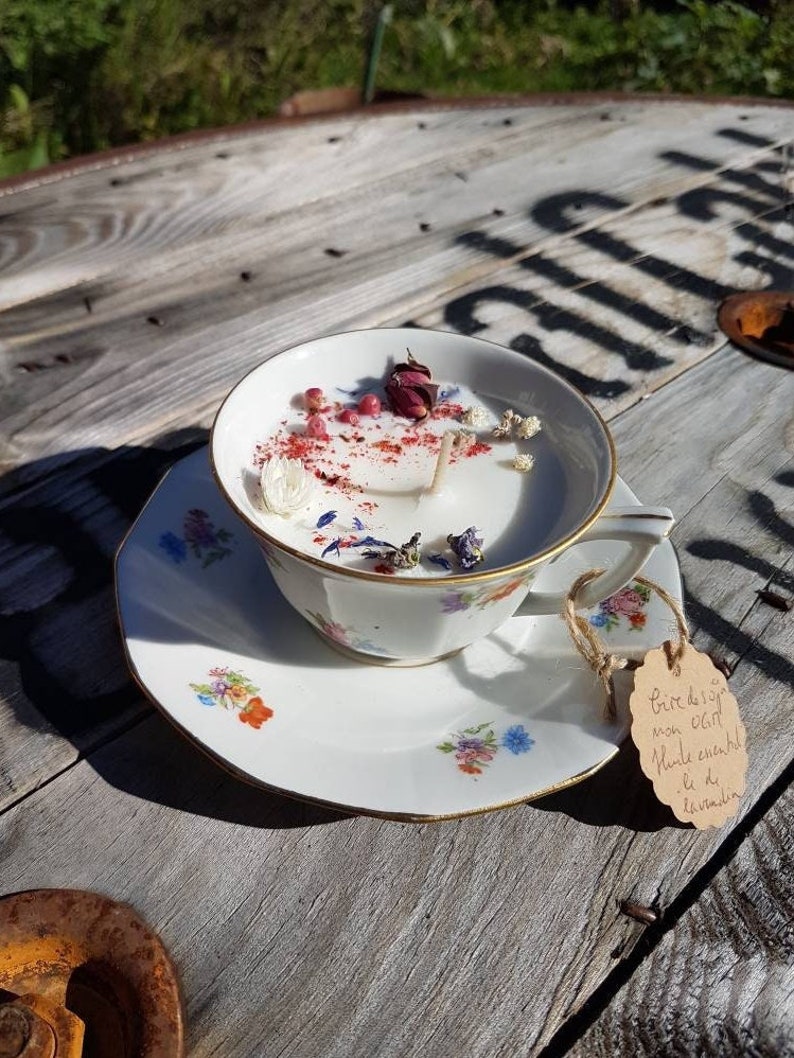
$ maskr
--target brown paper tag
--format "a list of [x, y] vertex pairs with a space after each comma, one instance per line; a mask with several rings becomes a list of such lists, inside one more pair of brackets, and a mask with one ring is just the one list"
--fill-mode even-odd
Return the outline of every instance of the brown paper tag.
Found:
[[739, 714], [738, 703], [729, 690], [724, 675], [716, 669], [710, 659], [687, 644], [681, 660], [670, 670], [665, 649], [650, 650], [635, 675], [635, 685], [629, 702], [632, 718], [632, 737], [639, 750], [642, 770], [652, 780], [657, 798], [669, 805], [678, 819], [701, 829], [722, 824], [736, 813], [744, 790], [747, 766], [746, 733]]

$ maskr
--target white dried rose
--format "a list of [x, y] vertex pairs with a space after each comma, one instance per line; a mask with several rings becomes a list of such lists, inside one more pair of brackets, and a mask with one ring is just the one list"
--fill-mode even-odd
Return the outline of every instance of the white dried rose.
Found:
[[486, 409], [480, 406], [471, 406], [465, 410], [462, 416], [462, 420], [465, 425], [477, 428], [484, 426], [487, 422], [489, 417]]
[[276, 514], [287, 516], [307, 506], [314, 490], [315, 478], [304, 468], [300, 459], [293, 459], [277, 456], [264, 463], [261, 474], [261, 487], [263, 500], [268, 510]]
[[517, 426], [517, 433], [520, 438], [525, 439], [531, 438], [541, 431], [541, 422], [539, 418], [533, 415], [521, 419]]
[[535, 460], [533, 455], [529, 454], [517, 454], [514, 458], [512, 465], [516, 470], [524, 473], [528, 472], [533, 468]]

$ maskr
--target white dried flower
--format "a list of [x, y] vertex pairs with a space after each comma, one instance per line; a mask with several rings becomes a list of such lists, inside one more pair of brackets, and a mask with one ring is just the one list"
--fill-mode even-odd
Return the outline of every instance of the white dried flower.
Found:
[[523, 439], [528, 439], [540, 432], [542, 427], [540, 419], [536, 416], [532, 415], [521, 419], [517, 426], [517, 436]]
[[473, 432], [464, 430], [454, 430], [453, 449], [466, 453], [476, 442], [476, 436]]
[[524, 473], [529, 472], [533, 468], [535, 461], [534, 455], [528, 454], [517, 454], [514, 458], [512, 465], [517, 471]]
[[268, 510], [276, 514], [287, 516], [307, 506], [314, 490], [315, 478], [304, 468], [300, 459], [293, 459], [277, 456], [264, 463], [261, 475], [261, 486], [264, 503]]
[[492, 434], [495, 438], [501, 439], [505, 439], [511, 436], [514, 426], [521, 421], [521, 416], [517, 415], [512, 409], [506, 409], [503, 413], [499, 424], [493, 429]]
[[483, 427], [488, 422], [488, 414], [485, 408], [478, 406], [472, 406], [465, 410], [462, 416], [462, 420], [465, 425], [477, 428]]

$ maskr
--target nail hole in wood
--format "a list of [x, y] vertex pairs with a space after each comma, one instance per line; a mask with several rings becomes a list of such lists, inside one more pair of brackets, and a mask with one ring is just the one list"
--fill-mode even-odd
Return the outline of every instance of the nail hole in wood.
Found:
[[216, 152], [215, 157], [218, 159], [228, 159], [230, 156], [228, 152], [224, 151]]
[[327, 138], [327, 143], [332, 144], [338, 142], [339, 142], [340, 138], [339, 136], [331, 136]]
[[240, 278], [243, 282], [247, 282], [251, 281], [252, 277], [252, 272], [245, 270], [240, 273]]
[[422, 130], [427, 128], [425, 127], [427, 127], [425, 122], [418, 122], [417, 124], [417, 128]]
[[503, 209], [499, 208], [494, 208], [492, 211], [492, 215], [497, 216], [503, 216], [505, 212]]
[[431, 226], [428, 222], [423, 222], [419, 224], [420, 231], [424, 232], [428, 232], [431, 230]]
[[513, 122], [514, 121], [510, 118], [504, 118], [502, 122], [503, 126], [512, 126]]
[[152, 325], [157, 326], [163, 326], [163, 321], [159, 316], [151, 315], [147, 317], [146, 322]]
[[87, 296], [83, 298], [83, 303], [86, 309], [89, 314], [93, 312], [91, 300]]
[[349, 251], [345, 250], [341, 250], [333, 247], [329, 247], [324, 249], [324, 253], [328, 256], [335, 258], [340, 258], [345, 255]]

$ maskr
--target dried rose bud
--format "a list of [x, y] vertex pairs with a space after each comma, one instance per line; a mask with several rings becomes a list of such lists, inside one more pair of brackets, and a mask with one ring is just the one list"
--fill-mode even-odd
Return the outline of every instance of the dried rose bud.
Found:
[[310, 387], [304, 393], [304, 401], [306, 409], [311, 413], [315, 413], [321, 411], [325, 404], [325, 397], [323, 391], [318, 387]]
[[329, 436], [325, 419], [320, 414], [313, 414], [308, 419], [306, 425], [306, 435], [313, 438], [323, 440], [329, 440]]
[[431, 373], [430, 369], [418, 363], [411, 355], [409, 350], [408, 361], [395, 366], [385, 387], [393, 413], [413, 419], [424, 419], [436, 402], [439, 386], [431, 381]]

